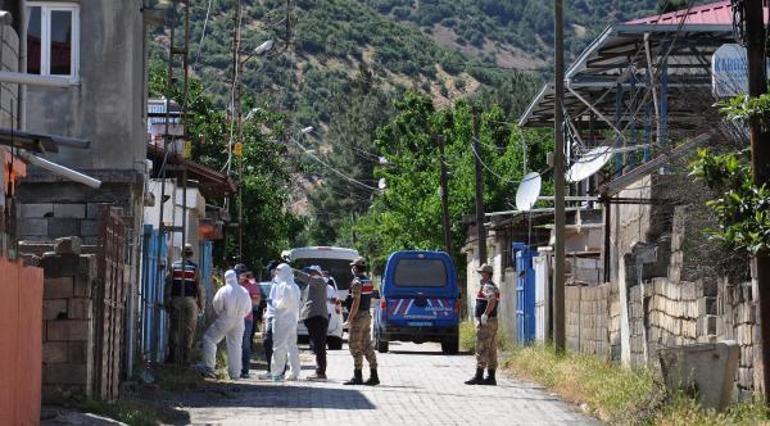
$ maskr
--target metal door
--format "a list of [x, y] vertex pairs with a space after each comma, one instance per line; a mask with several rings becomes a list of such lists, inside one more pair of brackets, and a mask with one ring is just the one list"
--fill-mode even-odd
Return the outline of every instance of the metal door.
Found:
[[166, 271], [166, 259], [168, 252], [168, 246], [165, 239], [160, 237], [158, 232], [150, 225], [145, 225], [143, 237], [142, 270], [142, 353], [147, 361], [162, 362], [164, 357], [164, 351], [166, 340], [166, 313], [163, 309]]
[[543, 343], [548, 339], [549, 335], [548, 319], [549, 313], [549, 273], [547, 259], [543, 256], [538, 256], [533, 258], [533, 268], [535, 272], [535, 308], [536, 312], [535, 316], [536, 330], [536, 334], [535, 338], [538, 343]]
[[519, 243], [512, 243], [512, 256], [516, 267], [515, 271], [516, 277], [516, 313], [517, 343], [524, 344], [530, 343], [534, 340], [536, 331], [535, 327], [536, 323], [535, 318], [535, 275], [532, 263], [532, 251], [527, 244]]
[[213, 277], [213, 241], [204, 240], [200, 244], [199, 274], [203, 288], [206, 294], [207, 306], [213, 299], [214, 294]]

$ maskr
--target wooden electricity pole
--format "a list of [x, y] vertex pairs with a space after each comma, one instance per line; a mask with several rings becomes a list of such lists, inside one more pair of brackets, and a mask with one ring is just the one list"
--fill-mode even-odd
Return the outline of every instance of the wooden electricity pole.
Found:
[[444, 248], [447, 253], [451, 255], [452, 251], [452, 245], [449, 212], [448, 201], [448, 175], [446, 167], [444, 150], [445, 148], [445, 140], [443, 135], [438, 135], [436, 138], [439, 145], [440, 161], [440, 178], [441, 194], [442, 216], [442, 220], [444, 240]]
[[554, 274], [553, 297], [554, 329], [554, 344], [557, 352], [564, 352], [566, 346], [565, 307], [565, 234], [566, 217], [565, 212], [565, 146], [563, 128], [564, 62], [563, 4], [563, 0], [554, 0], [555, 53], [555, 76], [554, 89], [555, 93], [554, 114], [554, 130], [555, 146], [553, 160], [554, 171], [555, 203], [554, 219], [555, 223]]
[[[742, 4], [744, 8], [743, 15], [745, 22], [745, 39], [747, 50], [748, 88], [749, 96], [757, 97], [767, 93], [766, 57], [765, 45], [766, 41], [766, 34], [764, 21], [763, 0], [744, 0]], [[766, 402], [770, 402], [770, 338], [770, 253], [760, 252], [755, 257], [759, 304], [762, 366], [762, 390], [765, 395]], [[764, 126], [753, 120], [750, 130], [752, 174], [755, 186], [770, 185], [770, 136]]]
[[233, 70], [232, 93], [232, 118], [234, 121], [234, 137], [231, 141], [230, 152], [234, 154], [230, 160], [238, 157], [238, 262], [243, 262], [243, 156], [242, 158], [243, 151], [241, 125], [241, 100], [240, 75], [242, 70], [241, 55], [241, 1], [237, 0], [235, 8], [233, 40]]
[[475, 161], [475, 197], [476, 213], [477, 235], [479, 262], [480, 265], [487, 262], [486, 232], [484, 224], [485, 222], [484, 197], [484, 185], [482, 171], [482, 165], [480, 157], [480, 129], [478, 108], [473, 107], [473, 117], [474, 137], [473, 146]]

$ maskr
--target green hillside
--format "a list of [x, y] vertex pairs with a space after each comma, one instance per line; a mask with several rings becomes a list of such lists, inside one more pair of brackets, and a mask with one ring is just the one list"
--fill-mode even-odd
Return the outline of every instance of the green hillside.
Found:
[[[381, 13], [398, 20], [412, 23], [439, 38], [445, 39], [450, 34], [458, 45], [498, 54], [501, 61], [505, 60], [501, 47], [521, 49], [528, 54], [540, 59], [548, 59], [553, 43], [553, 2], [545, 0], [359, 0]], [[567, 29], [567, 45], [575, 50], [580, 48], [606, 25], [650, 14], [658, 10], [659, 0], [568, 0], [564, 3]]]

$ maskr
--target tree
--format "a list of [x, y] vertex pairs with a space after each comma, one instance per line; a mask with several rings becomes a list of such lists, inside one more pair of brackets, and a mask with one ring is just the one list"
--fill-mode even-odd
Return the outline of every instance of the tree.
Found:
[[[370, 208], [355, 222], [350, 223], [351, 233], [358, 235], [357, 248], [373, 258], [375, 267], [381, 267], [391, 251], [406, 249], [440, 249], [443, 245], [439, 183], [439, 158], [434, 136], [441, 135], [446, 140], [445, 159], [450, 174], [449, 189], [449, 206], [455, 250], [452, 254], [459, 263], [461, 259], [461, 248], [465, 242], [465, 231], [462, 219], [474, 211], [474, 155], [471, 147], [473, 135], [473, 121], [469, 102], [459, 102], [450, 108], [436, 110], [430, 98], [414, 92], [408, 92], [396, 105], [396, 115], [377, 131], [377, 147], [388, 163], [375, 168], [375, 177], [385, 179], [387, 188], [376, 196]], [[507, 207], [523, 174], [522, 161], [524, 140], [530, 153], [530, 169], [543, 170], [550, 141], [547, 132], [524, 132], [508, 122], [503, 109], [493, 106], [481, 114], [481, 155], [485, 164], [485, 204], [489, 210], [499, 210]]]
[[[266, 105], [262, 105], [243, 125], [243, 149], [244, 174], [239, 184], [243, 186], [244, 220], [244, 258], [240, 260], [255, 267], [264, 264], [267, 260], [277, 258], [281, 251], [289, 246], [304, 226], [304, 222], [286, 209], [291, 187], [290, 172], [296, 167], [288, 158], [286, 146], [282, 142], [285, 130], [283, 126], [284, 116], [270, 111]], [[187, 126], [193, 147], [191, 159], [215, 170], [222, 170], [228, 159], [227, 145], [230, 140], [232, 126], [224, 111], [218, 107], [210, 94], [205, 91], [200, 81], [193, 78], [190, 85]], [[150, 65], [149, 86], [150, 96], [165, 96], [181, 104], [182, 98], [181, 82], [177, 82], [169, 91], [166, 85], [166, 68], [162, 62], [157, 61]], [[237, 253], [237, 240], [231, 232], [227, 241], [218, 243], [216, 250], [224, 249], [223, 244], [228, 244], [228, 253]], [[245, 97], [243, 104], [246, 111], [250, 111], [257, 106], [254, 98]], [[234, 208], [236, 203], [230, 203], [231, 217], [237, 217]], [[239, 176], [232, 173], [231, 178], [237, 181]]]

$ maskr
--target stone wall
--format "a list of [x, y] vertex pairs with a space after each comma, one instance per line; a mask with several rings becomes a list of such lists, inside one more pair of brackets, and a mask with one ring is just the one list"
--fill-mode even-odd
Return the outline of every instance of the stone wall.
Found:
[[54, 252], [45, 253], [40, 260], [40, 266], [44, 269], [43, 320], [43, 401], [51, 401], [74, 394], [93, 396], [94, 369], [95, 325], [93, 310], [94, 292], [97, 274], [95, 255], [80, 255], [79, 242], [77, 238], [57, 240]]

